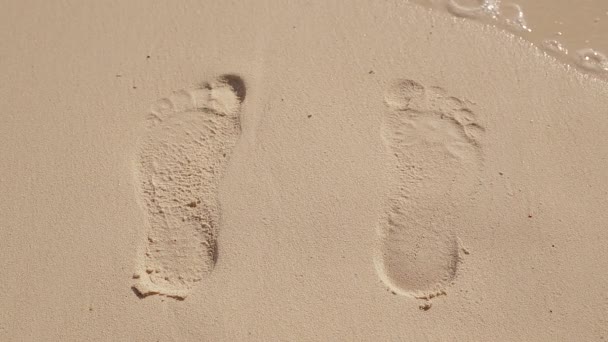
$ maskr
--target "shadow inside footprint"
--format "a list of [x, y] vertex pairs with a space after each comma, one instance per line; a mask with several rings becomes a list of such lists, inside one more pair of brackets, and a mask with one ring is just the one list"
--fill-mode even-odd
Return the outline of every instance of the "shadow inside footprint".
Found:
[[384, 98], [388, 109], [383, 121], [382, 135], [387, 153], [391, 184], [379, 223], [379, 245], [376, 263], [380, 277], [394, 292], [414, 297], [428, 299], [445, 293], [445, 289], [456, 277], [461, 258], [458, 231], [467, 227], [454, 226], [478, 186], [482, 160], [479, 138], [484, 129], [475, 122], [475, 116], [462, 100], [447, 95], [443, 89], [436, 87], [428, 88], [412, 80], [397, 80], [390, 85]]
[[206, 83], [200, 87], [175, 92], [172, 96], [158, 101], [149, 117], [148, 129], [142, 139], [136, 157], [136, 175], [140, 200], [147, 217], [147, 241], [141, 262], [134, 291], [141, 298], [154, 294], [158, 294], [178, 299], [185, 298], [191, 288], [213, 269], [218, 257], [217, 238], [222, 210], [218, 199], [218, 187], [234, 147], [241, 133], [240, 117], [241, 105], [246, 96], [246, 86], [241, 77], [231, 74], [219, 76], [214, 82]]

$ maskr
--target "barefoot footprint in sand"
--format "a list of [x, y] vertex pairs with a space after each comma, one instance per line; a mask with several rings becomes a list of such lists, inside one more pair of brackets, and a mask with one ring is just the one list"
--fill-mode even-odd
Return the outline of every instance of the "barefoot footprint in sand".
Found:
[[222, 75], [214, 81], [192, 89], [179, 91], [155, 104], [147, 121], [148, 127], [141, 141], [135, 159], [136, 183], [142, 206], [147, 218], [147, 240], [140, 261], [140, 268], [134, 276], [138, 280], [134, 287], [139, 296], [158, 294], [179, 299], [185, 298], [191, 288], [213, 269], [217, 256], [217, 237], [220, 218], [220, 204], [218, 200], [218, 185], [226, 167], [232, 151], [240, 135], [240, 116], [241, 104], [245, 97], [245, 85], [240, 77], [233, 75]]
[[413, 297], [428, 299], [443, 294], [456, 277], [463, 253], [456, 233], [468, 227], [454, 226], [461, 214], [474, 197], [478, 187], [482, 161], [480, 140], [484, 130], [476, 121], [475, 116], [464, 101], [448, 95], [440, 87], [426, 87], [412, 80], [400, 79], [393, 82], [387, 89], [384, 100], [387, 108], [383, 123], [382, 134], [387, 154], [387, 168], [390, 172], [390, 185], [379, 223], [379, 244], [376, 265], [380, 276], [387, 286], [396, 293]]

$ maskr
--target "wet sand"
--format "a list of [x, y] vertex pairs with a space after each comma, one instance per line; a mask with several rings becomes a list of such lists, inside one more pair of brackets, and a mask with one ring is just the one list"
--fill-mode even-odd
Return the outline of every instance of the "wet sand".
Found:
[[[42, 2], [10, 4], [2, 10], [2, 55], [0, 168], [0, 265], [5, 273], [0, 288], [0, 340], [153, 340], [168, 341], [315, 340], [597, 340], [608, 338], [607, 251], [608, 149], [603, 142], [608, 134], [608, 86], [596, 72], [584, 72], [507, 30], [401, 1], [355, 1], [347, 5], [317, 1], [293, 4], [271, 1], [242, 3], [188, 2], [166, 5], [135, 1], [120, 5]], [[581, 41], [574, 25], [564, 21], [563, 35], [573, 47]], [[539, 8], [529, 7], [528, 24], [536, 28]]]

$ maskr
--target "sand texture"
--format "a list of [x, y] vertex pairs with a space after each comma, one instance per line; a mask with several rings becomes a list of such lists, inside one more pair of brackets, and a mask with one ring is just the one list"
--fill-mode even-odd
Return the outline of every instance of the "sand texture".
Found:
[[448, 95], [444, 89], [437, 87], [426, 87], [412, 80], [400, 79], [394, 81], [386, 91], [385, 100], [387, 106], [382, 131], [383, 138], [390, 160], [386, 168], [390, 172], [392, 180], [380, 223], [381, 244], [378, 264], [380, 276], [394, 292], [428, 299], [446, 293], [444, 288], [455, 280], [464, 250], [458, 241], [459, 229], [466, 229], [466, 222], [460, 227], [453, 226], [466, 211], [466, 207], [476, 206], [475, 196], [481, 183], [480, 178], [483, 158], [480, 141], [484, 130], [475, 120], [475, 115], [462, 100]]
[[244, 82], [238, 77], [226, 75], [220, 77], [216, 84], [205, 83], [201, 88], [176, 92], [173, 96], [161, 100], [155, 104], [148, 118], [152, 125], [142, 140], [136, 163], [140, 195], [148, 217], [148, 229], [144, 268], [133, 277], [140, 280], [134, 289], [141, 298], [151, 294], [160, 294], [184, 300], [191, 286], [212, 270], [217, 258], [217, 236], [219, 232], [220, 204], [217, 197], [219, 181], [225, 170], [226, 166], [240, 133], [240, 104], [245, 98]]
[[[599, 70], [564, 64], [569, 60], [531, 43], [546, 36], [537, 31], [527, 34], [496, 24], [405, 1], [203, 1], [135, 2], [5, 1], [0, 12], [0, 109], [0, 269], [0, 341], [598, 341], [608, 338], [608, 87]], [[563, 42], [575, 49], [584, 47], [583, 37], [563, 25]], [[550, 20], [534, 27], [540, 6], [530, 6], [529, 27], [556, 30]], [[555, 16], [561, 21], [569, 7], [563, 3]], [[593, 48], [605, 49], [593, 34]], [[593, 28], [600, 28], [608, 22], [603, 16]], [[598, 0], [598, 17], [605, 6]]]

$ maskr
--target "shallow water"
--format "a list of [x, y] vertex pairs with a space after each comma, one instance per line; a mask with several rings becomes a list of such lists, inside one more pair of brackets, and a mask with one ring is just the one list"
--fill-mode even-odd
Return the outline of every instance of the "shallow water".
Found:
[[555, 0], [549, 7], [534, 0], [519, 0], [515, 2], [504, 0], [411, 0], [411, 2], [424, 6], [432, 10], [442, 12], [457, 17], [499, 27], [529, 41], [557, 59], [586, 73], [608, 79], [608, 38], [608, 1], [596, 0], [586, 0], [574, 2], [567, 0]]

